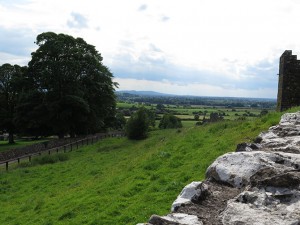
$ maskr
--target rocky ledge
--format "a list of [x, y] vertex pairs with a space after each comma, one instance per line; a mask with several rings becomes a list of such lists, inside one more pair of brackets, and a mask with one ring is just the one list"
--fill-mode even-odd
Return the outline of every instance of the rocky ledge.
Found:
[[300, 112], [296, 113], [288, 113], [283, 115], [278, 125], [270, 127], [268, 131], [260, 134], [256, 139], [255, 143], [242, 143], [237, 146], [236, 152], [226, 154], [217, 158], [207, 170], [205, 181], [192, 182], [184, 188], [172, 205], [170, 214], [165, 216], [152, 215], [147, 223], [142, 223], [137, 225], [220, 225], [269, 225], [273, 224], [288, 225], [300, 225]]

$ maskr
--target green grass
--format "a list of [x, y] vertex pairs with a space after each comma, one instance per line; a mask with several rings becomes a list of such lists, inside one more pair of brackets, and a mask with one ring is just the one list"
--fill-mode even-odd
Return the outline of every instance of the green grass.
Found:
[[147, 221], [152, 214], [165, 214], [169, 212], [171, 204], [184, 186], [192, 181], [205, 179], [205, 170], [218, 156], [230, 151], [234, 151], [237, 143], [251, 141], [263, 130], [267, 130], [269, 126], [278, 124], [280, 113], [273, 113], [252, 121], [226, 121], [197, 127], [169, 130], [158, 130], [151, 132], [148, 139], [141, 141], [131, 141], [124, 138], [106, 139], [93, 145], [68, 153], [68, 157], [60, 159], [50, 159], [56, 155], [49, 156], [45, 159], [39, 159], [35, 162], [22, 164], [22, 167], [0, 173], [0, 224], [45, 225], [56, 224], [60, 225], [65, 224], [113, 225], [118, 224], [127, 225]]
[[[235, 109], [217, 106], [216, 107], [199, 105], [183, 106], [165, 105], [165, 109], [170, 111], [179, 118], [193, 120], [194, 118], [194, 113], [205, 112], [206, 112], [206, 118], [209, 118], [209, 114], [213, 112], [221, 112], [225, 113], [224, 119], [231, 120], [235, 120], [242, 116], [248, 112], [258, 116], [260, 115], [261, 109], [257, 108], [233, 108]], [[118, 102], [117, 104], [117, 108], [128, 109], [134, 106], [138, 108], [142, 106], [146, 107], [148, 109], [154, 109], [156, 108], [156, 104], [151, 104], [150, 106], [146, 106], [141, 104], [135, 103], [130, 103]], [[252, 120], [257, 117], [248, 116], [244, 117], [248, 120]], [[203, 114], [201, 114], [200, 119], [204, 118], [203, 117]], [[272, 112], [275, 110], [270, 110], [268, 111]], [[161, 116], [163, 115], [158, 115]]]

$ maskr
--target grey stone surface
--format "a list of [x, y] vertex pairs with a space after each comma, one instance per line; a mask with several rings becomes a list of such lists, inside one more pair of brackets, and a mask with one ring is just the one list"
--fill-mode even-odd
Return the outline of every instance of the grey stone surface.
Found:
[[228, 153], [216, 159], [209, 167], [206, 174], [207, 178], [226, 183], [233, 186], [238, 187], [242, 187], [248, 185], [250, 182], [250, 178], [260, 171], [267, 168], [272, 171], [274, 175], [277, 174], [277, 175], [285, 173], [288, 171], [292, 171], [300, 168], [300, 155], [296, 154], [279, 152], [276, 153], [259, 151], [253, 151], [251, 152], [246, 152]]
[[149, 223], [155, 225], [202, 225], [204, 224], [200, 221], [199, 221], [198, 217], [194, 215], [190, 215], [181, 213], [171, 213], [173, 214], [169, 214], [166, 216], [160, 216], [154, 215], [150, 217]]
[[[239, 224], [250, 225], [258, 224], [265, 225], [273, 224], [288, 225], [295, 225], [299, 224], [300, 212], [300, 195], [299, 191], [287, 191], [285, 195], [282, 190], [273, 189], [273, 192], [269, 191], [265, 189], [260, 190], [248, 191], [243, 192], [236, 198], [229, 201], [225, 210], [221, 215], [222, 219], [222, 224], [227, 225]], [[281, 192], [281, 195], [275, 194]]]
[[193, 182], [185, 186], [181, 193], [179, 194], [177, 198], [173, 203], [171, 209], [172, 212], [175, 212], [179, 207], [183, 205], [190, 204], [193, 202], [197, 202], [201, 196], [203, 194], [208, 191], [208, 186], [202, 182]]
[[280, 151], [293, 153], [300, 154], [300, 111], [295, 113], [288, 113], [283, 115], [278, 125], [270, 127], [268, 131], [261, 133], [258, 137], [260, 140], [260, 148], [265, 151]]

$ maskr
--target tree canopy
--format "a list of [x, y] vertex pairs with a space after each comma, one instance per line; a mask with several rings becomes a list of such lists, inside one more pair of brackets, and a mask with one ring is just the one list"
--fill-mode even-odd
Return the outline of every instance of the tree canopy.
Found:
[[22, 86], [19, 84], [26, 69], [24, 66], [23, 68], [17, 65], [3, 64], [0, 68], [0, 129], [6, 130], [9, 134], [9, 143], [14, 143], [13, 135], [16, 129], [14, 120], [15, 114], [18, 98], [22, 91]]
[[161, 120], [160, 119], [159, 128], [164, 129], [177, 128], [181, 128], [182, 126], [181, 120], [175, 116], [171, 114], [164, 114]]
[[130, 139], [137, 139], [135, 140], [143, 139], [147, 137], [150, 126], [155, 126], [155, 117], [153, 113], [149, 110], [143, 107], [141, 107], [132, 115], [131, 116], [127, 122], [125, 129], [126, 129], [127, 137]]
[[88, 44], [81, 38], [77, 38], [64, 34], [58, 34], [51, 32], [48, 32], [38, 35], [35, 43], [38, 45], [38, 49], [32, 53], [32, 58], [28, 64], [28, 72], [23, 76], [22, 81], [23, 91], [18, 97], [19, 101], [14, 119], [23, 132], [37, 135], [46, 134], [57, 134], [60, 138], [69, 133], [72, 137], [76, 134], [85, 134], [94, 133], [106, 129], [110, 124], [111, 118], [115, 118], [115, 113], [116, 103], [114, 91], [117, 84], [112, 81], [113, 76], [109, 69], [102, 62], [103, 58], [93, 45]]

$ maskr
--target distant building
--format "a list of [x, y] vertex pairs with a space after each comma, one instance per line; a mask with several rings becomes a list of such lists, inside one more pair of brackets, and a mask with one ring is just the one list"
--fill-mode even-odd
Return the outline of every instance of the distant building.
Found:
[[280, 58], [279, 69], [278, 95], [277, 98], [277, 111], [283, 111], [288, 109], [294, 106], [300, 106], [300, 60], [297, 60], [297, 56], [292, 54], [292, 50], [286, 50]]

